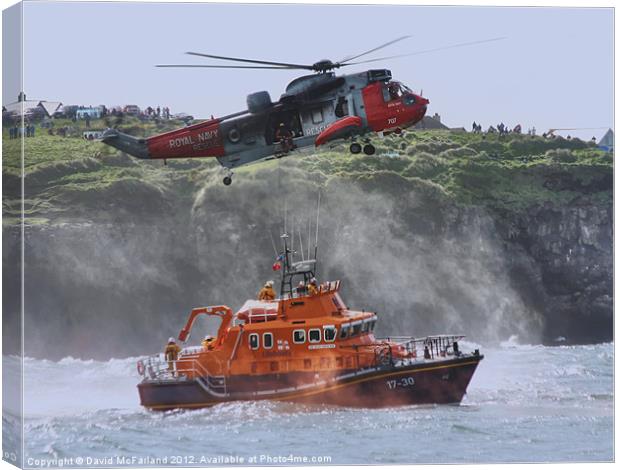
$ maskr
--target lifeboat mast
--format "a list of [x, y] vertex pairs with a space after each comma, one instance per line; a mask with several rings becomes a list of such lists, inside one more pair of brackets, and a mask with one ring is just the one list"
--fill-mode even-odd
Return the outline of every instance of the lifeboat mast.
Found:
[[[289, 235], [286, 231], [286, 208], [285, 211], [285, 231], [281, 236], [284, 250], [281, 254], [283, 264], [281, 278], [280, 297], [285, 299], [285, 296], [292, 297], [294, 293], [294, 280], [303, 278], [304, 286], [307, 286], [311, 279], [316, 278], [318, 253], [318, 239], [321, 196], [318, 192], [316, 220], [314, 259], [303, 259], [303, 248], [301, 245], [301, 235], [300, 238], [300, 248], [302, 255], [302, 260], [295, 262], [294, 257], [295, 251], [288, 246]], [[308, 239], [308, 247], [310, 244], [310, 239]], [[293, 237], [295, 236], [293, 227]]]
[[315, 244], [315, 255], [314, 259], [310, 259], [298, 261], [294, 261], [293, 257], [295, 253], [288, 245], [288, 241], [289, 235], [285, 233], [281, 237], [283, 241], [284, 249], [282, 256], [283, 266], [282, 268], [280, 294], [281, 298], [287, 296], [292, 297], [294, 292], [294, 281], [303, 280], [304, 285], [307, 285], [311, 279], [316, 277], [316, 267], [317, 263], [316, 259], [317, 247]]

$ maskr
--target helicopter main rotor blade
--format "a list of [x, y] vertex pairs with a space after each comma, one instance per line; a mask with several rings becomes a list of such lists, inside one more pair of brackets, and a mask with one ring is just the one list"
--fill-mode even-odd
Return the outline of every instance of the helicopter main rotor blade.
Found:
[[297, 64], [285, 63], [259, 60], [240, 58], [213, 55], [194, 52], [186, 52], [186, 54], [191, 55], [215, 59], [249, 63], [261, 64], [268, 65], [278, 66], [288, 68], [295, 68], [302, 69], [313, 70], [312, 65]]
[[339, 64], [344, 64], [344, 63], [358, 58], [376, 51], [386, 47], [395, 43], [411, 37], [409, 34], [404, 36], [400, 37], [381, 45], [376, 47], [372, 49], [356, 55], [347, 57], [337, 62]]
[[298, 68], [294, 67], [268, 66], [253, 66], [231, 65], [211, 65], [189, 64], [159, 64], [154, 67], [167, 68], [206, 68], [229, 69], [267, 69], [290, 70], [294, 70]]
[[383, 57], [379, 58], [341, 64], [343, 66], [362, 64], [385, 60], [397, 58], [413, 56], [428, 53], [451, 49], [470, 46], [480, 44], [502, 40], [506, 39], [506, 37], [500, 37], [496, 38], [482, 40], [463, 43], [435, 48], [432, 49], [422, 50], [410, 53]]

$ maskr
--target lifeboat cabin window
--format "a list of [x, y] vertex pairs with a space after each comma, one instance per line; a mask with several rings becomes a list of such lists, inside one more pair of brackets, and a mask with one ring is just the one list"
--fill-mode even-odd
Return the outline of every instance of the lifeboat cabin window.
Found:
[[309, 342], [312, 343], [317, 343], [321, 341], [321, 330], [317, 329], [310, 329], [308, 333], [309, 333]]
[[335, 341], [337, 332], [335, 327], [331, 326], [327, 326], [329, 327], [325, 327], [323, 333], [325, 342], [331, 342]]
[[301, 344], [305, 342], [305, 330], [301, 329], [297, 330], [293, 330], [293, 342], [296, 344]]
[[249, 345], [252, 350], [257, 350], [259, 347], [259, 335], [256, 333], [251, 333], [249, 336]]
[[352, 325], [352, 332], [350, 332], [350, 336], [355, 336], [359, 334], [360, 334], [362, 325], [361, 320], [359, 323], [355, 324]]
[[348, 326], [344, 325], [341, 328], [340, 334], [339, 338], [342, 340], [347, 338]]
[[263, 347], [266, 349], [271, 349], [273, 346], [273, 334], [269, 332], [270, 333], [264, 333], [263, 336]]
[[365, 333], [369, 331], [370, 323], [371, 322], [365, 321], [364, 321], [362, 325], [361, 332], [364, 333]]

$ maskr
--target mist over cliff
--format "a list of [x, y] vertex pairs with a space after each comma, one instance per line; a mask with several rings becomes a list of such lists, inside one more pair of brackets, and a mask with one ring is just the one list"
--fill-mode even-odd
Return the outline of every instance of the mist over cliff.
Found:
[[[25, 323], [26, 355], [38, 357], [117, 357], [157, 352], [168, 337], [177, 334], [193, 306], [225, 304], [237, 309], [269, 279], [278, 279], [272, 268], [285, 220], [297, 252], [314, 250], [317, 198], [321, 193], [318, 279], [342, 279], [342, 295], [349, 307], [379, 312], [378, 335], [464, 334], [478, 343], [493, 343], [517, 334], [521, 342], [574, 343], [609, 341], [612, 337], [612, 166], [606, 156], [585, 144], [558, 139], [552, 142], [521, 136], [505, 141], [482, 141], [478, 137], [428, 132], [376, 143], [380, 154], [396, 149], [401, 156], [350, 156], [340, 147], [306, 156], [263, 163], [240, 171], [231, 187], [220, 185], [221, 173], [213, 162], [181, 160], [163, 167], [159, 162], [138, 162], [124, 155], [95, 147], [74, 149], [71, 158], [35, 165], [25, 176], [29, 222], [25, 228]], [[7, 200], [3, 228], [5, 351], [14, 348], [18, 306], [16, 277], [8, 270], [18, 263], [20, 228], [6, 218], [13, 208]], [[10, 171], [3, 174], [5, 188], [15, 187], [17, 181]], [[198, 325], [198, 331], [216, 328], [213, 324]]]

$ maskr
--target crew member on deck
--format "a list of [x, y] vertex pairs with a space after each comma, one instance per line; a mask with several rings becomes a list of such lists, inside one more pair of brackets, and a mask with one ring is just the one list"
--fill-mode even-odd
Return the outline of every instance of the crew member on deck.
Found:
[[172, 337], [170, 337], [164, 353], [166, 361], [168, 362], [168, 368], [170, 371], [174, 371], [174, 362], [178, 359], [178, 355], [181, 349], [176, 343], [175, 339]]
[[215, 338], [210, 335], [206, 335], [202, 342], [202, 347], [208, 350], [212, 350], [215, 344]]
[[309, 283], [308, 286], [308, 293], [311, 295], [317, 295], [319, 292], [316, 278], [312, 278]]
[[306, 287], [304, 281], [303, 283], [303, 280], [299, 282], [297, 287], [296, 290], [298, 296], [300, 296], [305, 295], [306, 291]]
[[264, 286], [260, 291], [258, 295], [258, 300], [263, 301], [271, 301], [275, 300], [276, 296], [276, 294], [273, 288], [273, 286], [274, 282], [270, 280], [266, 282]]

